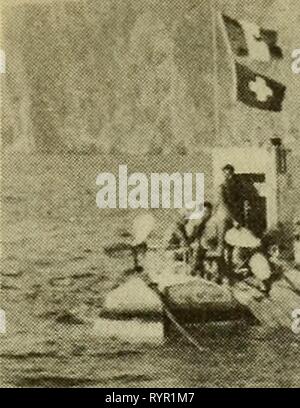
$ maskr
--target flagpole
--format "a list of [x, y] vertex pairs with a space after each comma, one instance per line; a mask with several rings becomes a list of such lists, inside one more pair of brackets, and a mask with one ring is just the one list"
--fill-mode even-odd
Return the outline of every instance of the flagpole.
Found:
[[218, 21], [220, 25], [222, 33], [223, 40], [225, 44], [227, 50], [228, 60], [231, 72], [231, 78], [233, 86], [232, 85], [231, 104], [230, 110], [231, 109], [231, 114], [233, 114], [232, 123], [230, 123], [230, 127], [233, 133], [233, 141], [238, 143], [237, 132], [238, 125], [237, 118], [237, 111], [232, 112], [233, 111], [232, 107], [237, 107], [236, 103], [237, 99], [237, 79], [236, 72], [235, 61], [232, 50], [227, 33], [226, 32], [223, 20], [221, 13], [218, 13]]
[[220, 136], [220, 120], [219, 101], [219, 97], [218, 74], [218, 55], [217, 32], [216, 8], [216, 0], [210, 0], [211, 15], [212, 23], [212, 36], [213, 58], [213, 69], [214, 99], [214, 117], [215, 133], [217, 141]]

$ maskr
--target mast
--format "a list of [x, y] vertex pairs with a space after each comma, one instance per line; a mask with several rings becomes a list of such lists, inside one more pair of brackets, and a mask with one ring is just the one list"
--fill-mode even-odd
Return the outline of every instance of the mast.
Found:
[[220, 134], [220, 122], [219, 99], [219, 95], [218, 72], [218, 52], [217, 33], [217, 29], [216, 6], [216, 0], [209, 0], [210, 2], [211, 15], [212, 27], [212, 38], [213, 60], [213, 77], [214, 99], [213, 97], [214, 103], [214, 121], [215, 129], [216, 141], [219, 140]]
[[[212, 8], [212, 12], [214, 12], [215, 18], [215, 40], [217, 43], [217, 25], [216, 21], [219, 22], [221, 30], [223, 41], [225, 45], [227, 51], [228, 61], [229, 66], [231, 75], [232, 87], [231, 100], [231, 104], [230, 108], [228, 112], [231, 116], [230, 125], [232, 140], [232, 142], [239, 144], [239, 140], [237, 132], [238, 130], [238, 118], [237, 120], [238, 112], [236, 111], [237, 107], [237, 80], [235, 66], [235, 61], [232, 50], [227, 33], [226, 32], [221, 13], [218, 13], [214, 5], [216, 0], [211, 0], [213, 3]], [[217, 45], [216, 46], [216, 62], [218, 55]], [[218, 99], [218, 87], [215, 93]]]

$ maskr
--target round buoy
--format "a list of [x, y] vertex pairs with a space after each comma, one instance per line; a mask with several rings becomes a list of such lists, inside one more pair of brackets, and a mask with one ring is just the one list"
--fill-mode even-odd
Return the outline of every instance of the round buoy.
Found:
[[110, 292], [106, 297], [103, 306], [103, 315], [107, 316], [110, 315], [114, 317], [122, 316], [133, 317], [145, 317], [161, 315], [162, 313], [162, 303], [158, 295], [148, 287], [146, 283], [139, 277], [132, 277], [126, 282]]

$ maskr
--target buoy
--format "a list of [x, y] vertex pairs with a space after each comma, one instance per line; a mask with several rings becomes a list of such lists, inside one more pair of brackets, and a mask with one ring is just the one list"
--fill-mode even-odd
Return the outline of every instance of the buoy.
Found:
[[152, 290], [147, 285], [140, 277], [132, 277], [126, 282], [110, 292], [105, 299], [103, 306], [102, 315], [106, 317], [110, 316], [114, 318], [124, 316], [133, 318], [141, 316], [161, 316], [162, 312], [162, 304], [158, 295]]

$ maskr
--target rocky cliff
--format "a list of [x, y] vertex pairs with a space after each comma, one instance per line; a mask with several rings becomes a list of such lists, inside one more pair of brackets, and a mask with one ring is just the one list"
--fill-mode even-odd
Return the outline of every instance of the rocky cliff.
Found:
[[[76, 150], [124, 151], [132, 153], [162, 152], [173, 150], [184, 152], [218, 144], [263, 144], [269, 137], [277, 135], [299, 144], [300, 102], [300, 77], [291, 72], [291, 49], [300, 48], [299, 24], [300, 20], [300, 3], [293, 0], [215, 0], [215, 11], [223, 11], [234, 17], [246, 19], [277, 30], [285, 55], [284, 61], [267, 65], [251, 64], [252, 67], [286, 84], [288, 90], [283, 113], [260, 112], [241, 105], [232, 100], [232, 77], [229, 54], [219, 28], [218, 33], [218, 84], [215, 88], [214, 64], [212, 48], [212, 0], [60, 0], [22, 0], [7, 2], [3, 15], [5, 46], [7, 57], [7, 73], [3, 81], [4, 93], [2, 137], [5, 145], [18, 150]], [[216, 102], [220, 112], [220, 132], [216, 133], [215, 116]]]

